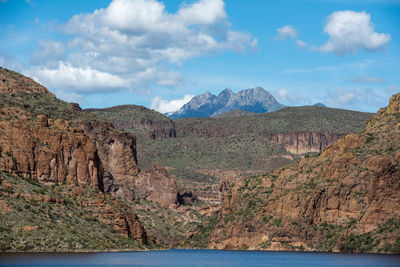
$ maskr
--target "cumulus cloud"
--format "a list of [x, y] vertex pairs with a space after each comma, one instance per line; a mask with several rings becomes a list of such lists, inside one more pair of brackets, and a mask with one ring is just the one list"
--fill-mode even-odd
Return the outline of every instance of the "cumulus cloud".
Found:
[[44, 67], [38, 67], [27, 70], [25, 74], [31, 77], [37, 81], [53, 88], [69, 88], [77, 92], [85, 93], [102, 90], [107, 90], [110, 88], [122, 88], [128, 85], [126, 81], [117, 76], [96, 70], [89, 67], [85, 68], [75, 67], [68, 63], [61, 62], [57, 68], [51, 69]]
[[163, 113], [174, 112], [178, 110], [184, 105], [190, 101], [194, 96], [192, 95], [185, 95], [182, 99], [168, 100], [166, 100], [158, 96], [152, 99], [151, 102], [151, 108], [161, 113]]
[[350, 53], [355, 53], [362, 49], [369, 52], [378, 51], [384, 49], [392, 37], [388, 34], [375, 32], [374, 25], [371, 20], [371, 16], [364, 11], [358, 12], [347, 10], [345, 11], [337, 11], [328, 16], [327, 23], [324, 28], [323, 32], [329, 35], [329, 39], [322, 47], [313, 47], [314, 50], [318, 50], [324, 52], [334, 52], [339, 56], [343, 56]]
[[277, 97], [280, 102], [291, 105], [303, 105], [309, 103], [309, 100], [307, 99], [295, 92], [282, 88], [277, 91]]
[[289, 37], [293, 39], [297, 37], [297, 32], [294, 28], [294, 27], [290, 25], [287, 25], [277, 29], [277, 34], [276, 39], [279, 40], [283, 40]]
[[366, 110], [372, 111], [371, 109], [377, 110], [381, 107], [386, 105], [387, 99], [381, 95], [379, 95], [373, 90], [369, 88], [356, 88], [352, 89], [346, 88], [337, 88], [333, 90], [328, 90], [325, 98], [325, 102], [330, 106], [333, 107], [351, 109], [355, 109], [360, 110], [360, 108]]
[[57, 63], [58, 66], [58, 61], [62, 60], [64, 56], [65, 48], [64, 44], [60, 43], [61, 42], [47, 41], [39, 41], [38, 44], [39, 48], [31, 55], [31, 59], [30, 60], [32, 65], [40, 65], [38, 64], [44, 65], [48, 63]]
[[307, 46], [307, 43], [297, 38], [298, 34], [294, 27], [290, 25], [287, 25], [277, 29], [277, 34], [275, 37], [276, 40], [285, 40], [286, 38], [290, 38], [294, 40], [299, 47], [303, 47]]
[[175, 13], [168, 12], [161, 1], [151, 0], [113, 0], [108, 7], [99, 9], [91, 13], [74, 15], [69, 21], [59, 27], [60, 32], [68, 37], [64, 43], [48, 41], [39, 43], [39, 49], [32, 55], [31, 62], [32, 66], [30, 73], [49, 87], [70, 87], [77, 92], [90, 92], [101, 86], [102, 90], [112, 91], [116, 88], [125, 88], [130, 90], [143, 89], [150, 89], [153, 85], [170, 86], [181, 86], [184, 80], [178, 71], [174, 70], [176, 66], [181, 66], [185, 60], [195, 57], [211, 55], [226, 50], [232, 50], [241, 53], [257, 48], [257, 39], [245, 32], [232, 31], [225, 9], [225, 3], [221, 0], [199, 0], [195, 2], [182, 4]]

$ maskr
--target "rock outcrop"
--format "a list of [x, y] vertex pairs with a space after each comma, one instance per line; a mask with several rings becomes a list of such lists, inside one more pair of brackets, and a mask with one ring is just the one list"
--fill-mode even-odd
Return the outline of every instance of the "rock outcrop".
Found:
[[240, 181], [225, 195], [219, 221], [210, 238], [209, 247], [215, 248], [238, 249], [242, 248], [284, 250], [298, 250], [378, 252], [398, 252], [397, 245], [400, 239], [400, 107], [400, 94], [393, 96], [388, 107], [380, 110], [368, 123], [365, 130], [357, 134], [350, 134], [328, 147], [317, 157], [305, 158], [298, 163], [288, 167], [279, 169], [265, 176], [244, 179]]
[[130, 134], [121, 132], [115, 129], [111, 123], [94, 121], [81, 123], [82, 130], [85, 134], [95, 141], [98, 154], [104, 169], [104, 178], [103, 176], [104, 191], [107, 192], [113, 193], [127, 200], [133, 200], [134, 196], [129, 188], [133, 185], [134, 179], [139, 175], [139, 170], [136, 158], [136, 139]]
[[[70, 126], [68, 121], [64, 121], [60, 119], [54, 121], [48, 120], [45, 116], [41, 115], [34, 117], [24, 111], [7, 107], [0, 109], [0, 171], [11, 173], [28, 178], [36, 179], [42, 182], [64, 183], [63, 182], [83, 184], [102, 189], [103, 185], [102, 176], [103, 167], [98, 156], [96, 146], [94, 142], [80, 130]], [[18, 120], [8, 120], [10, 116], [19, 116]]]
[[[139, 172], [136, 155], [136, 143], [133, 135], [115, 129], [111, 123], [101, 120], [82, 111], [77, 104], [71, 104], [59, 100], [44, 87], [30, 79], [17, 73], [0, 68], [0, 171], [39, 181], [48, 184], [58, 184], [65, 183], [73, 186], [78, 185], [84, 188], [88, 186], [130, 200], [135, 199], [131, 189]], [[134, 212], [123, 212], [127, 207], [121, 207], [122, 210], [109, 210], [109, 216], [114, 219], [108, 224], [117, 225], [130, 236], [143, 242], [146, 238], [146, 232], [140, 223]]]
[[135, 181], [134, 191], [135, 199], [146, 199], [155, 202], [159, 203], [161, 206], [166, 207], [176, 208], [178, 204], [178, 198], [177, 200], [178, 193], [177, 186], [174, 179], [168, 174], [166, 168], [158, 167], [154, 165], [152, 168], [146, 171], [142, 172], [139, 176]]
[[312, 152], [320, 152], [329, 145], [331, 145], [339, 139], [345, 136], [346, 134], [333, 133], [323, 132], [296, 132], [292, 133], [278, 133], [270, 134], [269, 139], [273, 142], [281, 145], [288, 151], [293, 154], [302, 154]]

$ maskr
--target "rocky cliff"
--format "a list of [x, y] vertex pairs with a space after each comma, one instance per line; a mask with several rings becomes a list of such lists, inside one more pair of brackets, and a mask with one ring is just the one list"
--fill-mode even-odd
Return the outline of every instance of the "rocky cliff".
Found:
[[133, 200], [134, 197], [130, 189], [133, 185], [135, 178], [139, 174], [139, 170], [136, 158], [136, 140], [130, 134], [118, 131], [114, 128], [112, 124], [107, 122], [90, 121], [81, 124], [84, 133], [93, 140], [95, 141], [98, 154], [104, 169], [103, 182], [105, 192], [113, 193], [127, 200]]
[[357, 252], [400, 252], [400, 246], [400, 100], [400, 94], [393, 96], [388, 107], [380, 110], [368, 123], [365, 129], [359, 133], [346, 136], [324, 150], [320, 156], [305, 158], [298, 163], [288, 167], [279, 169], [265, 176], [244, 179], [239, 182], [225, 195], [217, 224], [210, 236], [209, 248], [245, 249], [304, 250]]
[[[8, 107], [0, 109], [0, 170], [44, 182], [63, 183], [63, 182], [84, 184], [103, 189], [103, 168], [97, 152], [96, 146], [92, 139], [85, 135], [82, 130], [77, 129], [69, 125], [68, 121], [64, 121], [60, 119], [53, 121], [48, 119], [43, 115], [34, 117], [30, 114], [18, 109]], [[17, 118], [19, 119], [15, 120], [9, 118]]]
[[[112, 124], [83, 112], [77, 104], [66, 103], [58, 99], [45, 88], [32, 80], [17, 73], [0, 68], [0, 171], [13, 174], [47, 184], [69, 184], [95, 188], [101, 191], [109, 192], [126, 199], [133, 200], [135, 195], [130, 191], [139, 172], [136, 155], [136, 148], [135, 139], [132, 135], [115, 129]], [[115, 216], [115, 224], [119, 225], [135, 239], [142, 240], [143, 232], [138, 231], [139, 223], [136, 217], [121, 215], [121, 211], [117, 209], [110, 212], [110, 217]], [[125, 225], [129, 225], [130, 231], [125, 229]], [[100, 213], [105, 211], [100, 209]]]
[[146, 199], [158, 203], [163, 207], [176, 208], [178, 203], [178, 191], [176, 183], [174, 179], [168, 173], [166, 169], [161, 167], [153, 166], [152, 168], [146, 171], [141, 173], [135, 181], [134, 192], [136, 199]]
[[313, 132], [308, 131], [304, 132], [284, 133], [278, 133], [270, 134], [268, 138], [273, 142], [281, 145], [288, 151], [293, 154], [302, 154], [312, 152], [321, 152], [326, 146], [331, 145], [339, 139], [345, 136], [346, 134], [335, 133], [321, 132]]
[[1, 150], [12, 159], [2, 159], [0, 168], [23, 176], [50, 182], [62, 182], [76, 179], [95, 186], [102, 190], [115, 193], [121, 196], [130, 197], [127, 192], [123, 193], [120, 189], [127, 184], [132, 184], [135, 176], [139, 173], [136, 155], [136, 145], [134, 136], [130, 134], [116, 130], [112, 124], [83, 112], [77, 104], [66, 103], [59, 100], [45, 88], [26, 77], [11, 71], [0, 69], [0, 78], [3, 82], [0, 88], [2, 113], [1, 118], [4, 133], [0, 138]]

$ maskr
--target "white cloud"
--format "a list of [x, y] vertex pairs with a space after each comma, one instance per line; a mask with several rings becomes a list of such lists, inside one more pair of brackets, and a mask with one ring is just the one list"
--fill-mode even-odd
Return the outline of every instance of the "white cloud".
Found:
[[277, 34], [275, 37], [276, 40], [285, 40], [286, 38], [290, 38], [295, 40], [296, 44], [300, 47], [304, 47], [308, 45], [307, 43], [297, 38], [298, 34], [294, 27], [290, 25], [287, 25], [277, 29]]
[[67, 90], [63, 91], [64, 90], [59, 90], [55, 92], [56, 96], [66, 101], [70, 102], [81, 103], [81, 104], [85, 102], [84, 96], [80, 94], [72, 92], [68, 92]]
[[64, 44], [59, 42], [49, 41], [39, 41], [38, 46], [39, 44], [39, 49], [36, 50], [31, 56], [31, 64], [36, 65], [44, 65], [48, 63], [53, 64], [53, 68], [55, 62], [57, 66], [58, 64], [57, 60], [58, 61], [62, 60], [64, 56], [65, 48]]
[[166, 100], [158, 96], [152, 99], [151, 102], [151, 108], [161, 113], [174, 112], [178, 110], [185, 104], [189, 102], [194, 96], [192, 95], [185, 95], [182, 99], [168, 100]]
[[199, 0], [201, 1], [191, 4], [184, 3], [179, 10], [177, 14], [178, 19], [182, 22], [187, 25], [204, 24], [212, 24], [219, 21], [226, 20], [227, 16], [225, 12], [225, 2], [218, 0]]
[[[223, 0], [200, 0], [195, 2], [182, 4], [175, 13], [168, 12], [161, 1], [151, 0], [113, 0], [108, 7], [96, 10], [92, 13], [75, 15], [66, 23], [59, 27], [61, 32], [70, 36], [65, 43], [43, 42], [39, 44], [40, 50], [36, 51], [31, 60], [33, 65], [30, 72], [48, 86], [57, 88], [68, 87], [80, 92], [85, 91], [82, 86], [88, 86], [90, 92], [98, 86], [100, 80], [105, 82], [101, 90], [113, 90], [117, 87], [123, 86], [130, 90], [147, 89], [154, 85], [169, 86], [182, 85], [184, 78], [174, 69], [174, 65], [182, 66], [183, 61], [194, 57], [211, 55], [226, 50], [232, 50], [241, 53], [258, 48], [257, 39], [245, 32], [232, 31], [225, 9], [225, 4]], [[60, 69], [66, 70], [65, 75]], [[103, 78], [99, 80], [90, 77]], [[81, 82], [82, 77], [87, 82]], [[41, 61], [46, 58], [54, 59]]]
[[119, 89], [128, 86], [127, 82], [119, 77], [111, 74], [93, 69], [89, 67], [85, 68], [75, 67], [68, 63], [61, 62], [57, 68], [51, 69], [44, 67], [31, 68], [24, 73], [41, 83], [53, 88], [68, 88], [77, 92], [86, 93], [102, 90], [109, 90], [109, 88]]
[[294, 27], [290, 25], [287, 25], [277, 29], [277, 34], [276, 39], [279, 40], [283, 40], [289, 37], [293, 39], [295, 39], [297, 36], [297, 32], [294, 28]]
[[352, 79], [350, 80], [356, 83], [380, 83], [384, 81], [381, 78], [377, 77], [361, 76], [359, 77], [353, 77], [349, 78]]
[[362, 49], [369, 52], [383, 50], [391, 39], [390, 34], [378, 33], [374, 31], [374, 24], [372, 23], [370, 14], [366, 13], [365, 11], [361, 12], [347, 10], [345, 11], [337, 11], [328, 16], [327, 23], [324, 28], [323, 32], [329, 34], [329, 39], [326, 44], [320, 47], [313, 47], [313, 49], [325, 52], [334, 52], [339, 56], [343, 56], [350, 53], [355, 53]]
[[277, 97], [279, 101], [285, 104], [294, 105], [302, 105], [306, 104], [310, 102], [307, 98], [306, 100], [302, 95], [296, 94], [298, 93], [282, 88], [284, 89], [279, 89], [277, 92]]
[[386, 105], [387, 99], [381, 95], [376, 94], [375, 91], [369, 88], [356, 88], [352, 89], [346, 88], [338, 88], [334, 90], [328, 90], [326, 95], [325, 100], [328, 106], [333, 107], [350, 109], [361, 110], [359, 109], [370, 110], [373, 108], [378, 109]]
[[296, 42], [296, 44], [300, 47], [304, 47], [308, 45], [307, 43], [301, 40], [297, 39]]

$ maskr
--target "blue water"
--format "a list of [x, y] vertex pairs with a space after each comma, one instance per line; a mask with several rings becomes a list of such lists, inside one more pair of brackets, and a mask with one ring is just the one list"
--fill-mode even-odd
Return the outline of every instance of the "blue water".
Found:
[[400, 255], [358, 254], [326, 253], [290, 252], [271, 252], [249, 251], [227, 251], [205, 250], [184, 250], [172, 249], [174, 250], [139, 252], [122, 252], [100, 253], [0, 253], [0, 266], [6, 266], [13, 263], [19, 265], [26, 264], [39, 266], [48, 265], [67, 266], [94, 265], [98, 266], [113, 265], [156, 266], [267, 266], [286, 266], [301, 267], [305, 266], [309, 267], [316, 266], [354, 267], [358, 266], [362, 267], [383, 266], [400, 266]]

